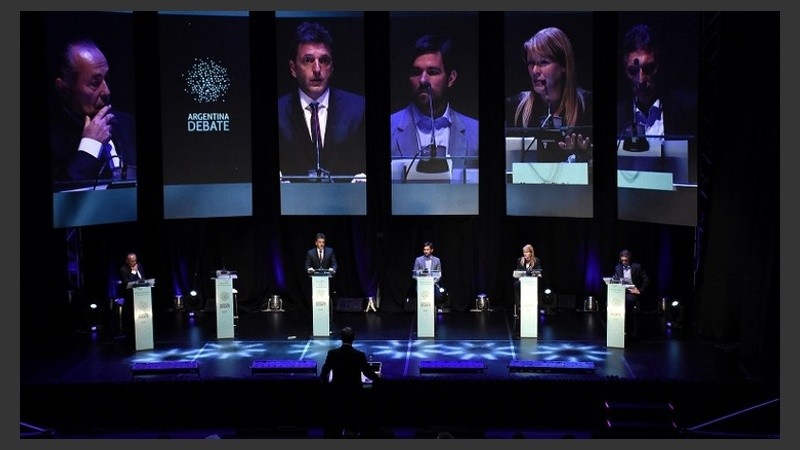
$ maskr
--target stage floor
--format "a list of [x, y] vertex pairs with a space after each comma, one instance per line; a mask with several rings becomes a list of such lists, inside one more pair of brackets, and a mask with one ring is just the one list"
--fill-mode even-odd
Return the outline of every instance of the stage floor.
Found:
[[[605, 313], [562, 310], [538, 316], [538, 338], [519, 338], [519, 322], [509, 310], [437, 313], [434, 338], [416, 338], [416, 313], [332, 312], [329, 337], [312, 336], [312, 318], [310, 312], [289, 311], [285, 312], [240, 311], [236, 319], [233, 339], [216, 338], [216, 315], [212, 312], [190, 313], [184, 310], [161, 313], [154, 318], [154, 349], [136, 351], [129, 340], [119, 338], [112, 323], [97, 331], [77, 330], [58, 339], [24, 343], [21, 358], [21, 422], [56, 422], [55, 413], [45, 413], [32, 403], [56, 392], [76, 386], [140, 386], [142, 382], [187, 386], [218, 382], [284, 386], [286, 382], [303, 386], [314, 383], [329, 349], [339, 346], [338, 330], [347, 325], [356, 329], [355, 347], [365, 352], [375, 362], [380, 362], [383, 379], [398, 386], [425, 385], [461, 385], [470, 389], [484, 385], [493, 390], [501, 383], [535, 383], [539, 390], [549, 383], [592, 384], [624, 383], [690, 385], [697, 391], [706, 391], [705, 386], [725, 386], [741, 398], [730, 406], [721, 405], [715, 410], [683, 418], [699, 423], [725, 411], [779, 398], [777, 387], [769, 383], [750, 389], [751, 381], [737, 366], [736, 349], [698, 336], [690, 327], [672, 328], [658, 312], [640, 314], [637, 337], [627, 341], [624, 349], [607, 347]], [[279, 367], [276, 372], [252, 369], [262, 362]], [[140, 369], [157, 368], [155, 373]]]

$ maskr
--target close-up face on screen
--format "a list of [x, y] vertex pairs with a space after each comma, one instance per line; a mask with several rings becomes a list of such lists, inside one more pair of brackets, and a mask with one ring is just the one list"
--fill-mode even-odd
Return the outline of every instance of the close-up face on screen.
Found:
[[366, 184], [368, 180], [366, 142], [366, 98], [364, 94], [364, 54], [363, 17], [362, 13], [282, 11], [276, 13], [276, 30], [277, 124], [279, 163], [278, 178], [280, 182], [281, 212], [287, 215], [321, 214], [328, 215], [366, 215]]
[[563, 13], [505, 12], [505, 111], [505, 172], [508, 215], [523, 216], [593, 217], [593, 163], [595, 144], [593, 137], [593, 45], [593, 17], [591, 13]]
[[131, 13], [73, 12], [51, 12], [46, 15], [49, 101], [51, 178], [53, 197], [53, 224], [55, 228], [132, 221], [137, 220], [137, 149], [134, 110], [133, 22]]
[[390, 139], [392, 198], [392, 214], [399, 215], [478, 214], [479, 155], [478, 84], [478, 28], [477, 15], [473, 13], [448, 13], [445, 20], [442, 13], [408, 13], [390, 13], [391, 94]]
[[697, 188], [698, 73], [699, 32], [697, 13], [674, 12], [670, 13], [620, 13], [618, 17], [617, 100], [617, 157], [618, 219], [693, 226], [697, 223]]

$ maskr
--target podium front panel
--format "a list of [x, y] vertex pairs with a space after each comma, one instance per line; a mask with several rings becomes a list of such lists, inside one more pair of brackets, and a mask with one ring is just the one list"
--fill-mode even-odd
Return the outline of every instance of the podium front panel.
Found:
[[607, 347], [625, 348], [625, 300], [627, 285], [623, 284], [611, 283], [607, 285]]
[[329, 276], [325, 275], [311, 275], [312, 291], [312, 335], [316, 337], [329, 337], [330, 333], [330, 308], [329, 285]]
[[225, 339], [234, 338], [233, 290], [233, 280], [231, 276], [227, 275], [220, 275], [215, 278], [216, 296], [216, 315], [217, 339]]
[[434, 278], [430, 276], [420, 276], [416, 278], [417, 280], [417, 337], [423, 338], [428, 337], [434, 337], [435, 309], [434, 284]]
[[520, 282], [520, 337], [523, 338], [529, 337], [538, 338], [538, 277], [534, 276], [524, 276], [519, 278]]
[[150, 349], [154, 349], [152, 310], [152, 288], [149, 286], [133, 287], [133, 306], [135, 337], [135, 347], [137, 351]]

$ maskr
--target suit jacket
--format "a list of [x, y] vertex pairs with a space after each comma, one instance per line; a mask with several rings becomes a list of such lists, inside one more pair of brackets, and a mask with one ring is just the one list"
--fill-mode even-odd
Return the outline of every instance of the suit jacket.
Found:
[[[479, 121], [450, 109], [450, 119], [451, 119], [448, 154], [452, 157], [475, 157], [475, 159], [453, 159], [453, 168], [478, 168], [479, 142]], [[414, 117], [412, 111], [413, 105], [409, 106], [392, 114], [390, 118], [391, 134], [391, 156], [396, 157], [405, 157], [412, 158], [420, 149]]]
[[305, 261], [305, 269], [331, 269], [335, 272], [338, 271], [338, 265], [333, 248], [329, 247], [324, 247], [323, 259], [321, 261], [318, 254], [318, 249], [315, 247], [309, 250], [308, 250]]
[[[50, 123], [51, 145], [51, 173], [54, 192], [94, 185], [97, 179], [107, 179], [112, 177], [107, 162], [94, 157], [78, 149], [82, 137], [83, 127], [83, 117], [77, 118], [68, 113], [65, 109], [59, 107], [52, 110]], [[112, 139], [116, 152], [120, 157], [125, 168], [125, 180], [137, 180], [137, 154], [134, 117], [122, 111], [113, 110], [114, 118], [112, 124]]]
[[[662, 108], [665, 135], [686, 135], [697, 136], [697, 123], [699, 119], [697, 105], [697, 94], [690, 91], [676, 90], [671, 90], [660, 96]], [[630, 93], [617, 103], [617, 122], [618, 136], [622, 137], [631, 135], [626, 128], [633, 123], [633, 99]]]
[[122, 289], [126, 289], [129, 282], [133, 282], [144, 281], [145, 279], [143, 271], [143, 267], [141, 264], [137, 264], [138, 269], [137, 274], [132, 273], [132, 269], [127, 264], [123, 264], [120, 269], [119, 273], [122, 284]]
[[[640, 263], [632, 262], [631, 265], [631, 282], [639, 289], [640, 293], [639, 295], [643, 295], [646, 291], [650, 282], [648, 275]], [[623, 280], [623, 267], [621, 263], [616, 265], [615, 270], [615, 276]]]
[[361, 378], [362, 373], [371, 380], [375, 381], [379, 379], [378, 375], [370, 366], [366, 357], [365, 353], [355, 348], [350, 344], [343, 344], [339, 347], [328, 351], [321, 370], [320, 376], [323, 383], [329, 383], [330, 372], [334, 372], [330, 381], [331, 385], [339, 390], [345, 391], [349, 391], [361, 389], [363, 385]]
[[[328, 113], [322, 149], [320, 155], [320, 166], [333, 176], [342, 175], [353, 175], [366, 172], [365, 98], [360, 95], [331, 87], [329, 96]], [[298, 92], [295, 90], [278, 98], [279, 163], [282, 176], [307, 176], [316, 169], [316, 149], [310, 138]]]
[[[426, 263], [426, 257], [423, 255], [416, 258], [414, 262], [413, 270], [422, 270], [427, 268]], [[431, 263], [431, 271], [438, 271], [441, 273], [442, 268], [441, 267], [441, 263], [439, 258], [435, 256], [431, 255], [430, 257]], [[435, 280], [437, 281], [440, 279], [438, 278]]]

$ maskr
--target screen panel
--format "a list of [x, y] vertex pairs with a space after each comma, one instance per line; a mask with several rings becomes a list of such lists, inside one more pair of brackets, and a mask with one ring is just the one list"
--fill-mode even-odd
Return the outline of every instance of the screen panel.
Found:
[[391, 98], [390, 137], [392, 196], [392, 215], [476, 215], [479, 211], [479, 171], [478, 72], [479, 62], [478, 15], [470, 12], [391, 12], [390, 16]]
[[624, 13], [618, 15], [618, 63], [616, 71], [618, 80], [617, 123], [617, 177], [618, 219], [666, 224], [695, 226], [697, 222], [697, 157], [699, 50], [699, 12]]
[[506, 200], [507, 215], [516, 216], [550, 216], [588, 218], [593, 216], [593, 104], [592, 100], [593, 78], [593, 15], [588, 13], [505, 12], [505, 142], [499, 145], [505, 150]]
[[366, 169], [366, 104], [364, 80], [364, 31], [363, 14], [359, 12], [278, 11], [276, 15], [276, 41], [278, 93], [277, 116], [281, 210], [282, 215], [366, 215], [366, 185], [368, 177]]
[[252, 214], [252, 191], [249, 26], [247, 12], [188, 12], [160, 12], [158, 17], [160, 38], [164, 204], [164, 218], [190, 218], [248, 216]]
[[55, 228], [135, 221], [137, 217], [137, 147], [136, 143], [133, 22], [131, 13], [107, 12], [50, 12], [46, 14], [49, 105], [51, 182], [53, 195], [53, 224]]

